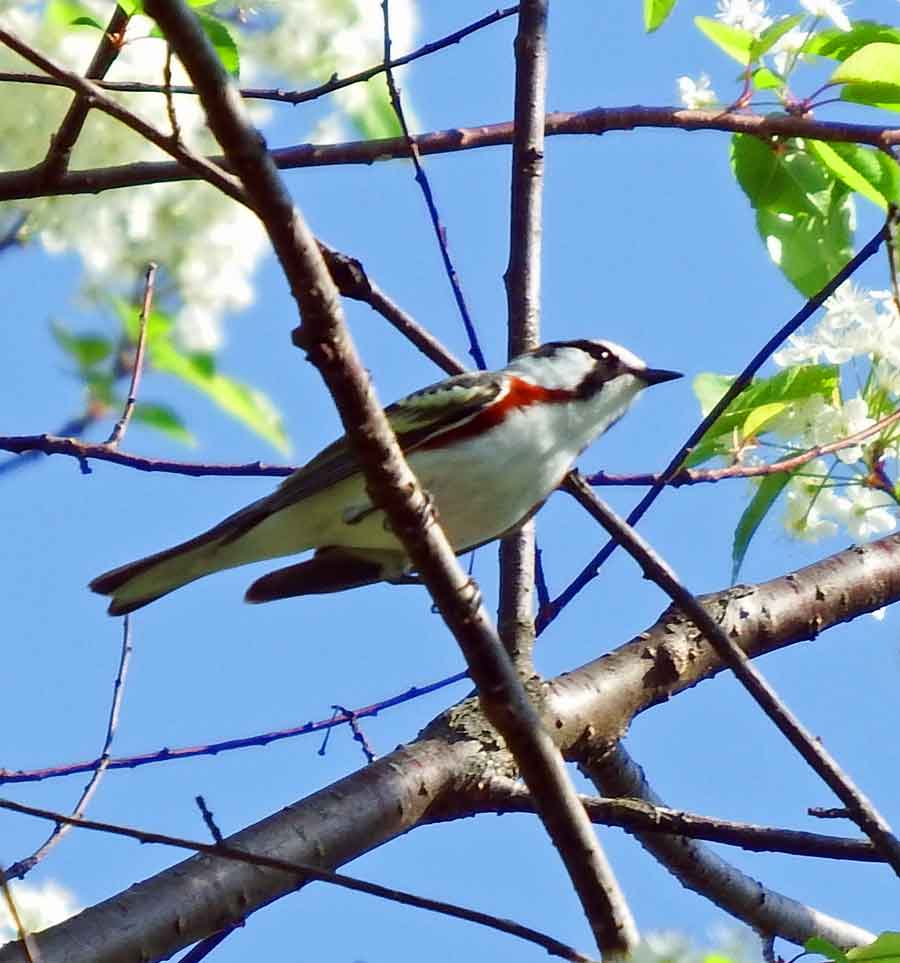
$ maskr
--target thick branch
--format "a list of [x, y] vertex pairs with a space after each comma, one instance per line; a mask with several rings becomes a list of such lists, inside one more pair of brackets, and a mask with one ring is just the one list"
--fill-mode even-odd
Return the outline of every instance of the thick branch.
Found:
[[[295, 862], [334, 868], [406, 832], [429, 819], [468, 814], [476, 807], [483, 781], [516, 774], [510, 758], [497, 749], [496, 736], [471, 699], [436, 719], [420, 739], [230, 838], [230, 845]], [[71, 963], [119, 963], [138, 943], [164, 955], [243, 918], [248, 912], [293, 890], [291, 880], [201, 856], [173, 867], [41, 934], [38, 942], [46, 958]], [[655, 625], [618, 649], [547, 684], [544, 710], [559, 747], [573, 756], [587, 744], [613, 743], [622, 735], [635, 715], [725, 670], [712, 648], [681, 615], [667, 611]], [[853, 548], [786, 576], [755, 586], [741, 586], [699, 599], [751, 657], [814, 638], [828, 628], [900, 600], [900, 534]], [[23, 958], [15, 943], [0, 949], [0, 963], [20, 963]]]
[[[886, 150], [900, 143], [900, 129], [894, 127], [817, 121], [810, 118], [787, 115], [759, 115], [733, 112], [688, 110], [679, 108], [634, 106], [615, 108], [595, 108], [580, 112], [556, 112], [545, 115], [546, 136], [599, 134], [640, 129], [678, 129], [688, 132], [705, 130], [749, 134], [764, 139], [775, 137], [801, 137], [831, 142], [858, 143]], [[94, 193], [122, 187], [194, 179], [197, 175], [180, 164], [169, 162], [147, 162], [68, 172], [51, 188], [42, 188], [28, 171], [0, 173], [0, 201], [65, 194]], [[372, 163], [408, 157], [408, 145], [402, 137], [327, 145], [304, 144], [271, 150], [272, 161], [281, 169]], [[513, 143], [513, 122], [428, 132], [413, 137], [421, 155], [445, 154]], [[222, 157], [211, 157], [212, 162], [227, 167]]]
[[[765, 886], [715, 854], [708, 846], [682, 836], [669, 836], [656, 833], [635, 832], [643, 847], [654, 856], [686, 887], [699, 893], [762, 935], [777, 936], [801, 945], [812, 936], [822, 936], [843, 949], [866, 944], [874, 940], [874, 935], [847, 922], [831, 917]], [[587, 755], [580, 767], [601, 791], [608, 795], [635, 798], [654, 805], [662, 804], [645, 779], [642, 771], [620, 746], [604, 757]]]

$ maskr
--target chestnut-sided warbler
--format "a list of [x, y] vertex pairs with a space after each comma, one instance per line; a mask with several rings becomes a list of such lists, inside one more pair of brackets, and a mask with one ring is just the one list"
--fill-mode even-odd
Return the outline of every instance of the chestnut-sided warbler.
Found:
[[[609, 341], [579, 340], [548, 343], [515, 359], [499, 371], [460, 374], [420, 390], [385, 409], [412, 470], [432, 497], [440, 522], [452, 546], [459, 553], [506, 535], [532, 516], [561, 481], [583, 449], [618, 420], [643, 388], [680, 377], [680, 373], [651, 368], [628, 350]], [[382, 581], [401, 581], [409, 576], [411, 563], [383, 515], [367, 496], [364, 478], [343, 437], [287, 478], [274, 493], [247, 506], [204, 533], [177, 546], [105, 573], [89, 584], [94, 591], [112, 597], [109, 614], [126, 614], [202, 576], [240, 565], [315, 549], [314, 558], [265, 575], [250, 586], [245, 599], [253, 602], [335, 591]]]

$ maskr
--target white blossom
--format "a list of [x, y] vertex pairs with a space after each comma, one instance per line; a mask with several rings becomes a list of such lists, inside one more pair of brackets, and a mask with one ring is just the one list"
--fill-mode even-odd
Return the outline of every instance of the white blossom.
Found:
[[[62, 921], [75, 914], [79, 908], [72, 893], [53, 881], [48, 881], [39, 885], [23, 882], [11, 881], [10, 886], [16, 909], [28, 934], [38, 932]], [[0, 945], [18, 938], [18, 930], [10, 914], [5, 900], [0, 900]]]
[[712, 88], [710, 78], [706, 73], [701, 73], [697, 81], [688, 76], [681, 76], [676, 79], [681, 102], [687, 109], [705, 109], [718, 105], [718, 99], [715, 92]]
[[767, 14], [767, 5], [765, 0], [718, 0], [716, 18], [727, 25], [746, 30], [758, 37], [772, 22], [772, 20]]
[[[86, 293], [132, 295], [149, 261], [156, 261], [174, 290], [177, 334], [185, 348], [213, 351], [222, 341], [222, 317], [252, 302], [254, 274], [268, 243], [260, 223], [247, 209], [200, 182], [183, 182], [21, 202], [19, 208], [29, 216], [22, 235], [39, 239], [49, 253], [75, 251], [84, 264]], [[288, 4], [254, 4], [272, 12], [267, 21], [260, 14], [240, 38], [242, 83], [263, 72], [298, 86], [327, 79], [334, 71], [346, 76], [381, 60], [381, 7], [363, 0], [296, 0]], [[39, 163], [72, 98], [67, 90], [22, 84], [16, 88], [16, 110], [0, 115], [0, 169], [15, 170]], [[83, 72], [97, 46], [99, 31], [88, 27], [60, 27], [44, 21], [41, 4], [0, 0], [0, 10], [8, 26], [67, 66]], [[73, 152], [72, 169], [89, 168], [169, 158], [125, 127], [96, 110], [91, 112]], [[126, 41], [109, 73], [109, 79], [161, 82], [165, 42], [149, 36], [152, 23], [137, 15], [130, 20]], [[205, 127], [203, 110], [197, 97], [177, 96], [175, 104], [182, 140], [202, 154], [216, 149]], [[411, 49], [416, 25], [412, 0], [393, 0], [392, 32], [398, 54]], [[170, 127], [163, 96], [116, 94], [117, 99], [165, 132]], [[371, 102], [372, 92], [350, 88], [342, 97], [343, 108]], [[23, 61], [5, 49], [0, 50], [0, 70], [22, 70]], [[109, 16], [109, 4], [101, 0], [84, 0], [84, 5], [99, 20]], [[173, 83], [190, 83], [180, 63], [173, 62]], [[254, 120], [261, 124], [271, 111], [257, 104], [252, 107]]]
[[854, 539], [858, 541], [893, 531], [896, 527], [897, 521], [894, 513], [895, 503], [885, 492], [874, 490], [863, 485], [847, 488], [847, 497], [839, 499], [840, 504], [835, 508], [835, 514]]
[[842, 0], [800, 0], [801, 4], [807, 11], [815, 16], [829, 18], [841, 31], [851, 31], [851, 24], [843, 8]]

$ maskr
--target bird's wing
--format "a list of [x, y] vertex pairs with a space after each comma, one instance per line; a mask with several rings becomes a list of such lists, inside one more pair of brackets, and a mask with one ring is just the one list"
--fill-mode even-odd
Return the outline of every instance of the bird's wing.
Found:
[[[499, 395], [502, 389], [502, 379], [480, 373], [465, 373], [428, 386], [387, 407], [385, 412], [404, 453], [409, 453], [439, 433], [466, 423]], [[267, 516], [325, 490], [356, 473], [359, 468], [344, 436], [329, 445], [309, 462], [286, 478], [271, 495], [252, 506], [255, 511], [249, 513], [231, 533], [229, 540], [238, 537]]]

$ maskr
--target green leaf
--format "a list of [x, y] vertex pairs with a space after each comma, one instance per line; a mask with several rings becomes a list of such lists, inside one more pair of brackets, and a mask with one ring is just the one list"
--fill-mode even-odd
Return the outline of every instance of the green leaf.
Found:
[[121, 400], [115, 395], [115, 379], [110, 373], [94, 371], [84, 373], [84, 380], [89, 399], [93, 403], [97, 403], [107, 407], [121, 406]]
[[842, 100], [893, 111], [900, 111], [900, 89], [897, 85], [889, 84], [871, 83], [873, 84], [848, 84], [843, 87], [840, 96]]
[[[44, 19], [47, 24], [57, 28], [64, 28], [71, 25], [76, 21], [86, 19], [96, 23], [91, 10], [85, 5], [75, 0], [49, 0], [44, 11]], [[101, 25], [97, 24], [100, 28], [104, 29]]]
[[844, 267], [853, 255], [852, 228], [855, 217], [852, 197], [843, 185], [838, 185], [839, 189], [834, 191], [827, 215], [814, 217], [764, 209], [757, 210], [757, 226], [772, 259], [796, 288], [807, 298], [820, 290], [836, 273]]
[[[831, 400], [839, 386], [839, 368], [832, 365], [804, 365], [786, 368], [770, 378], [756, 379], [735, 398], [706, 433], [703, 442], [731, 433], [736, 428], [743, 427], [754, 412], [762, 407], [780, 403], [785, 404], [804, 400], [818, 395]], [[700, 401], [704, 417], [715, 406], [734, 381], [734, 377], [704, 372], [694, 379], [694, 391]]]
[[89, 16], [80, 16], [72, 20], [70, 25], [75, 26], [89, 26], [102, 31], [106, 28], [95, 19]]
[[732, 165], [735, 176], [753, 206], [792, 214], [823, 215], [827, 212], [830, 201], [830, 188], [833, 181], [821, 165], [791, 142], [774, 147], [750, 135], [736, 135], [732, 141]]
[[197, 18], [208, 38], [214, 47], [228, 73], [235, 78], [239, 78], [240, 66], [240, 57], [238, 47], [227, 26], [220, 20], [207, 14], [197, 13]]
[[880, 963], [900, 963], [900, 933], [888, 931], [879, 935], [875, 941], [865, 946], [853, 948], [847, 951], [845, 959], [852, 961], [880, 961]]
[[900, 44], [888, 42], [874, 42], [866, 45], [852, 54], [837, 67], [830, 77], [829, 83], [872, 84], [888, 84], [900, 87]]
[[732, 551], [732, 584], [736, 581], [738, 574], [751, 540], [765, 517], [790, 479], [792, 472], [780, 472], [764, 477], [756, 492], [741, 517], [735, 530]]
[[[385, 85], [371, 80], [362, 85], [357, 85], [357, 91], [361, 86], [365, 94], [365, 101], [361, 106], [350, 111], [349, 116], [365, 139], [379, 139], [399, 136], [402, 132], [400, 125], [390, 101]], [[408, 124], [410, 119], [408, 109], [404, 111]]]
[[789, 407], [789, 402], [780, 401], [761, 405], [750, 412], [741, 428], [743, 438], [752, 438], [759, 434], [768, 424]]
[[[164, 341], [169, 342], [174, 326], [174, 322], [170, 315], [158, 310], [152, 310], [147, 320], [146, 340], [148, 345]], [[140, 309], [122, 299], [115, 299], [114, 304], [115, 311], [121, 322], [125, 333], [129, 340], [135, 343], [139, 340], [140, 326]]]
[[196, 440], [193, 434], [187, 429], [179, 415], [168, 405], [154, 403], [138, 402], [135, 407], [133, 413], [133, 420], [163, 433], [182, 443], [192, 446], [196, 445]]
[[847, 963], [847, 956], [841, 949], [822, 937], [815, 936], [810, 938], [804, 943], [804, 947], [808, 952], [817, 953], [837, 963]]
[[761, 90], [782, 88], [785, 84], [784, 78], [780, 76], [773, 71], [766, 67], [760, 67], [752, 72], [752, 80], [755, 87]]
[[701, 413], [704, 418], [709, 414], [735, 381], [736, 376], [724, 375], [708, 372], [698, 374], [693, 380], [692, 388], [700, 404]]
[[751, 50], [756, 40], [755, 36], [747, 30], [727, 25], [715, 19], [701, 16], [697, 16], [693, 19], [697, 28], [722, 50], [743, 65], [747, 65], [751, 60]]
[[880, 151], [852, 144], [830, 144], [818, 141], [807, 141], [807, 148], [831, 173], [848, 187], [866, 197], [883, 209], [900, 198], [900, 175], [896, 162]]
[[804, 46], [805, 52], [840, 61], [844, 61], [858, 50], [875, 42], [883, 42], [900, 44], [900, 29], [895, 27], [867, 20], [860, 20], [853, 23], [850, 31], [842, 31], [836, 28], [823, 31], [813, 36]]
[[91, 368], [103, 361], [110, 356], [114, 347], [107, 337], [96, 334], [75, 335], [57, 321], [52, 321], [51, 330], [57, 343], [76, 363], [82, 371]]
[[644, 0], [643, 8], [645, 29], [647, 33], [655, 32], [665, 21], [673, 10], [676, 0]]
[[211, 356], [204, 354], [185, 355], [169, 343], [161, 342], [152, 346], [150, 350], [150, 359], [154, 368], [177, 377], [206, 395], [220, 407], [283, 452], [289, 451], [289, 444], [278, 411], [266, 395], [259, 391], [216, 372], [211, 366]]
[[[196, 13], [197, 19], [207, 37], [216, 51], [227, 72], [236, 78], [239, 76], [240, 62], [239, 50], [234, 39], [225, 23], [212, 15], [200, 13]], [[151, 29], [150, 36], [165, 39], [165, 36], [158, 26]]]
[[804, 18], [804, 14], [795, 14], [776, 21], [766, 28], [752, 44], [749, 52], [751, 60], [758, 60], [765, 54], [786, 34], [801, 23]]

